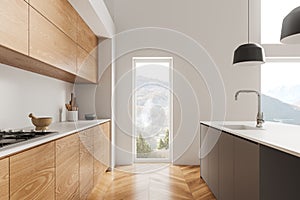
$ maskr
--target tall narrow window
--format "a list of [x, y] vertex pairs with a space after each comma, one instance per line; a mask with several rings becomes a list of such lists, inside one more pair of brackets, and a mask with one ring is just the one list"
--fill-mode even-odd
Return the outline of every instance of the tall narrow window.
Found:
[[166, 162], [170, 161], [172, 144], [171, 142], [172, 126], [172, 58], [133, 58], [133, 68], [134, 75], [133, 88], [134, 94], [133, 105], [134, 139], [134, 152], [136, 162]]

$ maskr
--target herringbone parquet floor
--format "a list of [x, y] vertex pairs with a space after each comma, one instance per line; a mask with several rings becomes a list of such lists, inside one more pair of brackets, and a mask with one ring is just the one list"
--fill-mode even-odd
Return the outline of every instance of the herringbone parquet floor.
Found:
[[113, 172], [109, 172], [104, 175], [100, 183], [95, 188], [88, 200], [99, 200], [103, 199], [108, 200], [176, 200], [192, 199], [197, 200], [211, 200], [215, 199], [213, 195], [205, 183], [200, 177], [200, 168], [196, 166], [176, 166], [164, 164], [137, 164], [137, 165], [117, 167]]

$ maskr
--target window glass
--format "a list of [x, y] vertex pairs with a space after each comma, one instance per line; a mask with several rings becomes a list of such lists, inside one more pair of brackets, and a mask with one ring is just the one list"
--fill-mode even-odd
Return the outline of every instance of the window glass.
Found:
[[266, 121], [272, 121], [300, 125], [300, 63], [290, 62], [282, 63], [284, 62], [269, 62], [264, 64], [261, 68], [261, 82], [262, 102], [262, 109], [264, 113], [264, 117]]
[[280, 43], [280, 38], [282, 22], [285, 16], [296, 7], [300, 6], [300, 0], [289, 0], [285, 1], [271, 0], [261, 0], [261, 43], [264, 44], [273, 44]]
[[161, 62], [150, 58], [144, 60], [144, 59], [134, 59], [134, 103], [133, 107], [134, 111], [134, 129], [135, 135], [134, 142], [136, 143], [135, 148], [135, 161], [141, 162], [164, 161], [169, 161], [170, 157], [170, 141], [171, 111], [171, 79], [170, 75], [171, 69], [171, 60], [161, 58]]

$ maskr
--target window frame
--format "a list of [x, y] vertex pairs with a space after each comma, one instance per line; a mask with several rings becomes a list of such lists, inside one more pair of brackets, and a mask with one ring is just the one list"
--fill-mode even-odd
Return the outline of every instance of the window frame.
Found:
[[[136, 133], [135, 125], [133, 124], [132, 129], [133, 133], [132, 146], [132, 157], [133, 163], [173, 163], [173, 107], [173, 70], [174, 70], [173, 66], [174, 62], [173, 57], [132, 57], [132, 88], [133, 92], [135, 89], [135, 85], [136, 69], [135, 71], [136, 62], [142, 61], [145, 62], [153, 62], [151, 63], [158, 62], [169, 62], [170, 70], [169, 78], [170, 78], [169, 82], [170, 82], [171, 93], [170, 98], [170, 118], [169, 137], [169, 158], [137, 158], [136, 155], [136, 137], [135, 133]], [[135, 119], [135, 114], [136, 116], [134, 105], [136, 101], [133, 94], [132, 107], [132, 123], [134, 123]]]
[[[255, 41], [261, 44], [264, 49], [265, 52], [266, 62], [300, 62], [300, 44], [295, 44], [291, 45], [274, 43], [261, 43], [261, 12], [262, 14], [261, 5], [261, 1], [264, 1], [262, 0], [253, 0], [255, 1], [250, 1], [250, 18], [251, 18], [253, 23], [252, 23], [250, 27], [251, 31], [250, 31], [253, 35], [254, 42]], [[278, 35], [278, 40], [280, 40], [280, 35]]]

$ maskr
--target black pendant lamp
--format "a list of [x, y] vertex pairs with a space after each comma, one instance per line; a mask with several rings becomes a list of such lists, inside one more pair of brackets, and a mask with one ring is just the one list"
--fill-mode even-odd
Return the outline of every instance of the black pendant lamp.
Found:
[[249, 40], [249, 5], [249, 0], [248, 1], [248, 43], [240, 45], [234, 52], [233, 63], [233, 65], [242, 66], [242, 65], [249, 66], [259, 64], [263, 64], [265, 61], [264, 52], [263, 48], [259, 45], [255, 43], [250, 43]]
[[280, 40], [282, 43], [289, 44], [300, 44], [300, 7], [297, 7], [288, 14], [284, 19], [282, 25], [281, 36]]

